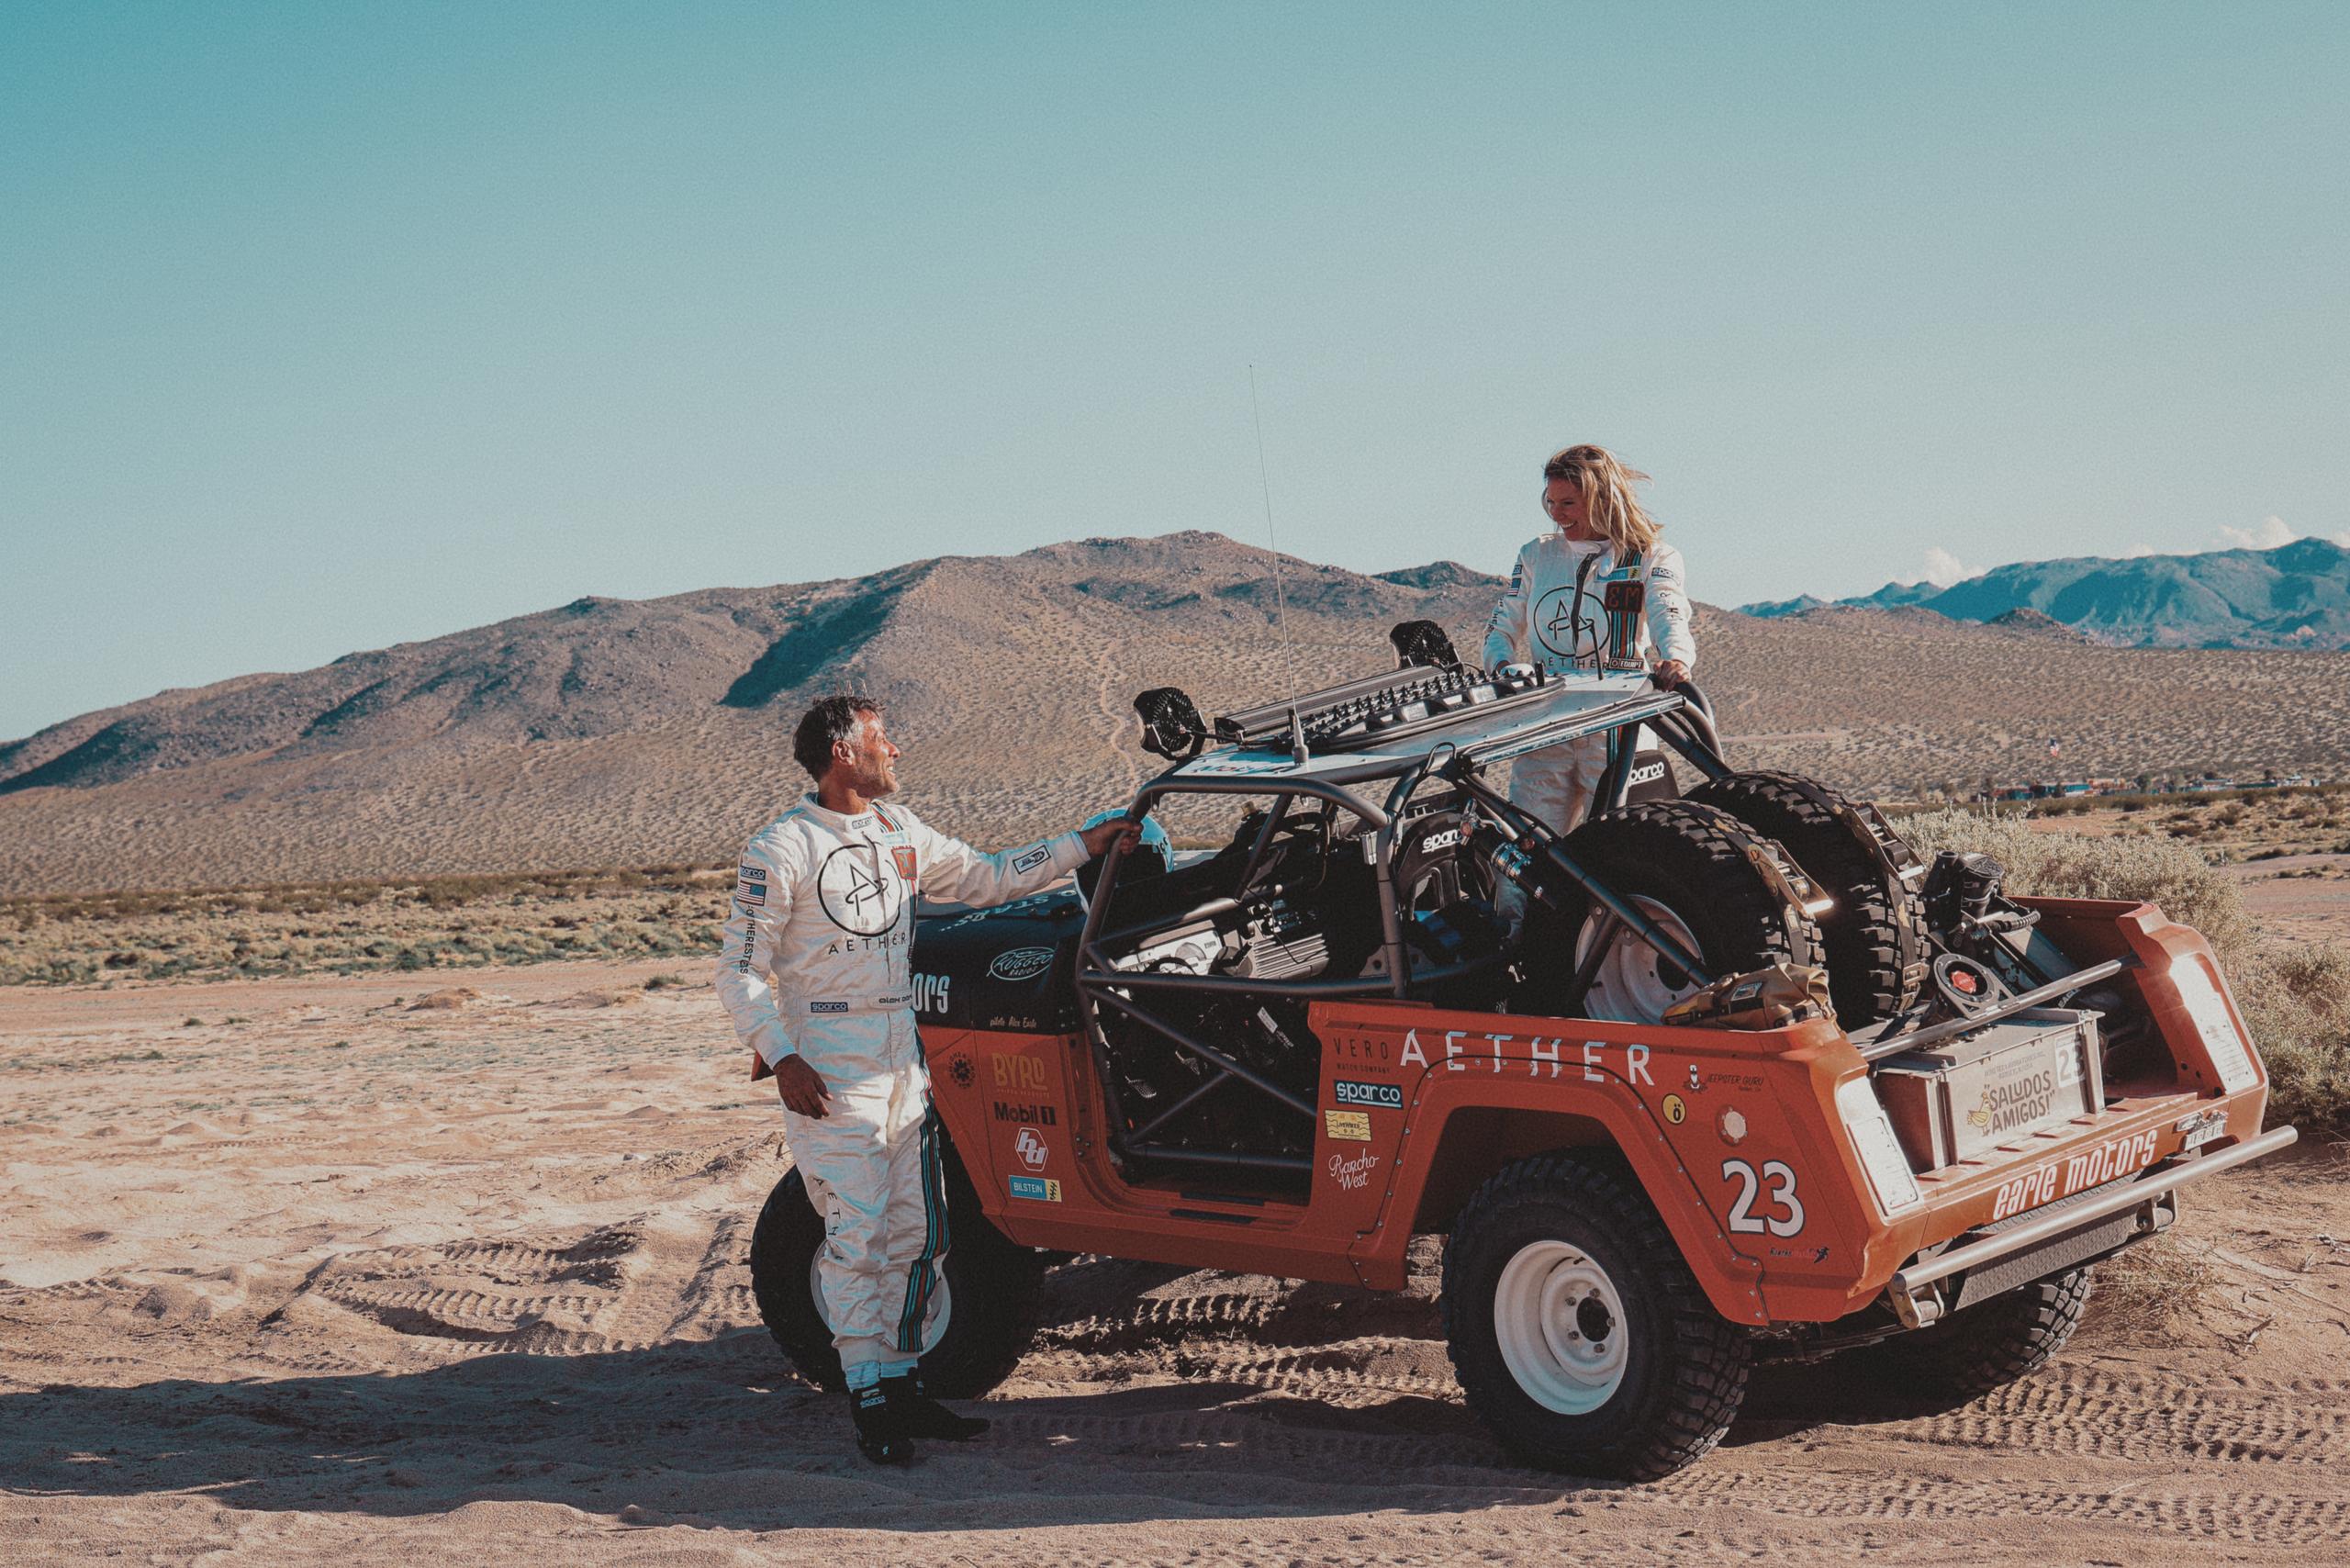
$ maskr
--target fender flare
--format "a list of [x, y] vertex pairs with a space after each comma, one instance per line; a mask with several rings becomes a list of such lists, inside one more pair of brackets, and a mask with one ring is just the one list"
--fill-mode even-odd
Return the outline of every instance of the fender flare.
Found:
[[[1404, 1142], [1434, 1152], [1451, 1116], [1465, 1111], [1491, 1109], [1520, 1115], [1573, 1117], [1598, 1124], [1630, 1167], [1715, 1310], [1729, 1321], [1759, 1326], [1770, 1322], [1762, 1290], [1762, 1264], [1735, 1249], [1720, 1220], [1707, 1204], [1694, 1175], [1672, 1148], [1655, 1114], [1623, 1080], [1607, 1070], [1599, 1082], [1548, 1083], [1539, 1103], [1528, 1103], [1521, 1081], [1505, 1098], [1469, 1076], [1449, 1081], [1438, 1071], [1421, 1076], [1409, 1106]], [[1377, 1239], [1408, 1228], [1433, 1170], [1433, 1158], [1400, 1159], [1397, 1179], [1381, 1207], [1379, 1222], [1367, 1235]]]

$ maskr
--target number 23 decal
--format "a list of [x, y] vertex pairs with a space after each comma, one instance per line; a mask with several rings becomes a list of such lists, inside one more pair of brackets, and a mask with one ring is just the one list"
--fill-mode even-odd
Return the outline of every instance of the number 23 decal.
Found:
[[[1740, 1182], [1740, 1190], [1728, 1215], [1729, 1228], [1735, 1233], [1768, 1233], [1780, 1238], [1795, 1236], [1804, 1228], [1805, 1210], [1796, 1193], [1796, 1175], [1784, 1161], [1773, 1159], [1762, 1163], [1760, 1179], [1754, 1167], [1744, 1160], [1732, 1159], [1722, 1163], [1722, 1177]], [[1785, 1215], [1757, 1215], [1751, 1211], [1763, 1182], [1770, 1182], [1769, 1201], [1785, 1210]]]

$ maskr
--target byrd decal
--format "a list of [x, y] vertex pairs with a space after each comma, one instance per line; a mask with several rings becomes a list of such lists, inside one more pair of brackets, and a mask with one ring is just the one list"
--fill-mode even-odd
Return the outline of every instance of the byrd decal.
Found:
[[991, 1057], [994, 1088], [1027, 1094], [1043, 1094], [1048, 1092], [1047, 1075], [1044, 1062], [1035, 1057], [1013, 1053], [998, 1053]]

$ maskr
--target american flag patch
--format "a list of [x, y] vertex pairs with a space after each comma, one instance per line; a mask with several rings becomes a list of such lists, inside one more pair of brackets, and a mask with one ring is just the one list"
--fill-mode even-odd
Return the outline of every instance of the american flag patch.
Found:
[[753, 881], [746, 877], [738, 882], [736, 896], [737, 902], [753, 906], [764, 906], [767, 890], [764, 881]]

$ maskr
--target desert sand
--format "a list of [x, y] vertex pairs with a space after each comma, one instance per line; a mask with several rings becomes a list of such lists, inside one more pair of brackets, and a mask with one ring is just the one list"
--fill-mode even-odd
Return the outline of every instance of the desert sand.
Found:
[[699, 965], [673, 960], [478, 969], [461, 978], [402, 975], [0, 991], [0, 1562], [923, 1563], [1526, 1561], [1978, 1562], [2337, 1562], [2350, 1528], [2350, 1178], [2326, 1150], [2244, 1174], [2191, 1202], [2159, 1276], [2121, 1281], [2058, 1364], [1982, 1402], [1923, 1407], [1836, 1366], [1765, 1372], [1725, 1446], [1686, 1473], [1653, 1486], [1594, 1485], [1513, 1466], [1459, 1403], [1426, 1273], [1408, 1296], [1079, 1259], [1051, 1275], [1046, 1331], [1012, 1381], [980, 1406], [996, 1429], [974, 1446], [929, 1445], [911, 1470], [879, 1471], [847, 1452], [836, 1403], [797, 1383], [755, 1320], [744, 1259], [756, 1206], [789, 1160], [766, 1090], [750, 1084]]

